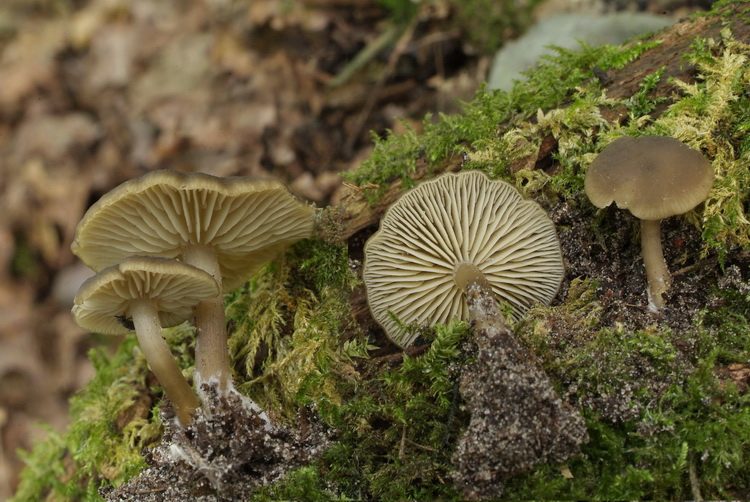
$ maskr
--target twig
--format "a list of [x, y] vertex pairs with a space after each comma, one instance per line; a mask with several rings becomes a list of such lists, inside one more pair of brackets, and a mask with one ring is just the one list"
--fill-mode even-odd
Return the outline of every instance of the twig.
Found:
[[[705, 265], [714, 264], [718, 262], [718, 258], [713, 257], [701, 260], [691, 265], [682, 268], [672, 273], [672, 276], [682, 275], [698, 267]], [[744, 253], [740, 253], [738, 254], [732, 255], [732, 259], [741, 260], [750, 258], [750, 254]]]
[[406, 431], [406, 425], [402, 425], [402, 435], [400, 443], [399, 452], [399, 460], [403, 460], [405, 456]]
[[717, 258], [707, 258], [697, 262], [693, 264], [682, 268], [672, 273], [672, 276], [678, 276], [686, 273], [696, 268], [706, 265], [712, 264], [718, 262]]
[[689, 455], [688, 466], [688, 470], [692, 494], [695, 502], [702, 502], [703, 500], [700, 489], [700, 481], [698, 475], [694, 456], [691, 451]]
[[640, 309], [643, 310], [648, 310], [648, 307], [640, 304], [635, 304], [624, 302], [623, 301], [623, 305], [627, 307]]
[[411, 440], [407, 439], [405, 439], [406, 442], [418, 449], [419, 449], [433, 453], [437, 453], [439, 451], [436, 449], [428, 446], [422, 445]]
[[412, 357], [416, 357], [427, 351], [431, 344], [425, 344], [423, 345], [409, 347], [403, 351], [374, 358], [373, 361], [375, 365], [379, 367], [385, 365], [385, 364], [392, 365], [400, 364], [403, 360], [404, 355]]
[[348, 65], [347, 65], [333, 78], [329, 82], [329, 87], [337, 87], [347, 82], [357, 71], [368, 63], [372, 59], [383, 49], [391, 44], [400, 35], [398, 24], [390, 23], [388, 27], [376, 38], [362, 49]]
[[150, 489], [145, 489], [137, 490], [134, 495], [143, 495], [163, 492], [167, 490], [167, 486], [163, 487], [162, 487]]
[[369, 94], [366, 102], [359, 114], [344, 147], [345, 154], [350, 155], [353, 150], [354, 144], [359, 136], [381, 93], [387, 79], [394, 72], [396, 65], [402, 54], [406, 51], [413, 36], [416, 25], [416, 18], [402, 32], [394, 48], [389, 57], [386, 67], [380, 75], [373, 89]]

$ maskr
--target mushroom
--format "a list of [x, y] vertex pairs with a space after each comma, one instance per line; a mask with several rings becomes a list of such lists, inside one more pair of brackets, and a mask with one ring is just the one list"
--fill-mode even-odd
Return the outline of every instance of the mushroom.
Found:
[[72, 312], [77, 324], [90, 331], [110, 335], [120, 335], [135, 330], [139, 343], [150, 366], [173, 405], [180, 424], [187, 425], [199, 403], [196, 396], [182, 374], [161, 333], [161, 329], [179, 324], [193, 317], [193, 307], [200, 301], [219, 295], [219, 286], [210, 274], [194, 267], [173, 259], [137, 256], [132, 256], [124, 259], [120, 264], [106, 268], [84, 282], [76, 295]]
[[366, 243], [363, 276], [373, 317], [396, 344], [407, 348], [417, 336], [399, 328], [400, 323], [444, 323], [455, 317], [467, 321], [469, 314], [465, 294], [471, 285], [476, 285], [511, 307], [513, 316], [518, 319], [535, 303], [548, 304], [556, 294], [564, 274], [561, 250], [554, 226], [545, 212], [536, 202], [524, 199], [511, 184], [498, 180], [491, 180], [480, 171], [468, 171], [457, 174], [450, 173], [421, 184], [404, 195], [388, 209], [381, 222], [380, 228]]
[[586, 172], [585, 181], [585, 191], [591, 202], [599, 208], [607, 207], [614, 201], [619, 208], [627, 209], [641, 221], [641, 237], [642, 255], [648, 283], [649, 308], [656, 312], [664, 307], [663, 295], [669, 287], [672, 280], [663, 255], [660, 230], [660, 219], [687, 212], [706, 199], [713, 183], [713, 172], [711, 164], [700, 152], [671, 137], [642, 136], [638, 137], [621, 137], [609, 144], [594, 160]]
[[274, 258], [290, 244], [312, 234], [314, 208], [299, 201], [280, 182], [269, 180], [255, 180], [243, 177], [219, 178], [201, 173], [188, 174], [165, 170], [152, 172], [118, 186], [92, 205], [78, 225], [72, 251], [95, 271], [114, 264], [128, 256], [134, 254], [178, 258], [211, 274], [220, 286], [220, 294], [214, 298], [202, 301], [195, 309], [197, 333], [196, 348], [196, 367], [198, 375], [204, 380], [217, 379], [221, 388], [226, 388], [230, 375], [225, 316], [222, 293], [240, 286], [263, 265]]

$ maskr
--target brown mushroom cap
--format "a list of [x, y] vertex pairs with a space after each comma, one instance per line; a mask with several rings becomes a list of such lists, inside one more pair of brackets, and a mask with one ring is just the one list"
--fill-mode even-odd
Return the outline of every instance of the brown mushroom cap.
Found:
[[512, 185], [500, 180], [491, 180], [480, 171], [468, 171], [457, 174], [447, 174], [422, 184], [404, 195], [388, 209], [381, 222], [380, 229], [365, 244], [364, 280], [373, 317], [382, 326], [393, 341], [403, 347], [410, 345], [416, 336], [404, 333], [392, 316], [391, 312], [403, 323], [444, 323], [453, 318], [468, 320], [468, 307], [462, 291], [470, 283], [488, 284], [496, 297], [510, 305], [516, 318], [522, 316], [530, 306], [536, 303], [548, 304], [556, 294], [564, 274], [561, 250], [554, 226], [544, 210], [534, 201], [524, 199]]
[[200, 173], [188, 174], [166, 170], [153, 172], [122, 184], [104, 196], [88, 210], [78, 226], [72, 248], [73, 252], [95, 271], [116, 263], [131, 255], [147, 255], [181, 259], [182, 248], [189, 244], [206, 246], [215, 250], [226, 290], [236, 288], [288, 245], [302, 238], [309, 237], [312, 231], [314, 208], [300, 202], [278, 181], [243, 178], [220, 178]]
[[705, 200], [713, 184], [713, 172], [711, 164], [700, 152], [671, 137], [643, 136], [634, 138], [625, 136], [613, 141], [596, 157], [587, 171], [585, 179], [585, 191], [592, 203], [601, 209], [615, 202], [619, 208], [628, 209], [635, 216], [644, 220], [658, 220], [686, 212]]
[[131, 317], [130, 306], [132, 301], [144, 298], [152, 300], [155, 304], [161, 326], [166, 327], [177, 325], [191, 318], [193, 314], [193, 307], [200, 301], [219, 295], [218, 285], [211, 275], [197, 268], [172, 259], [139, 256], [127, 257], [119, 264], [107, 268], [85, 281], [75, 298], [72, 313], [77, 323], [83, 328], [93, 332], [110, 335], [119, 335], [134, 331], [126, 326], [126, 320]]

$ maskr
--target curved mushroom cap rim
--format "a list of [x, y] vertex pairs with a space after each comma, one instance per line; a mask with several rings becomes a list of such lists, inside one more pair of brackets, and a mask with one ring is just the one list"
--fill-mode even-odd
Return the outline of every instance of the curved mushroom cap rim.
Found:
[[548, 303], [556, 294], [564, 273], [561, 250], [554, 226], [543, 209], [536, 202], [524, 199], [512, 185], [500, 180], [491, 180], [480, 171], [466, 171], [458, 174], [450, 173], [423, 183], [405, 194], [389, 208], [381, 221], [380, 229], [366, 242], [364, 276], [370, 308], [374, 318], [394, 342], [404, 347], [412, 343], [416, 334], [408, 336], [399, 329], [390, 312], [403, 322], [425, 324], [444, 323], [455, 317], [467, 320], [468, 312], [463, 293], [455, 280], [455, 272], [462, 263], [471, 264], [483, 273], [498, 298], [510, 304], [518, 318], [534, 303]]
[[180, 258], [183, 246], [191, 244], [212, 247], [217, 255], [227, 290], [240, 285], [263, 265], [274, 258], [291, 243], [312, 235], [314, 208], [301, 202], [278, 181], [246, 178], [219, 178], [201, 173], [188, 174], [171, 171], [155, 171], [119, 185], [91, 206], [77, 227], [75, 239], [71, 247], [74, 253], [93, 269], [98, 270], [118, 262], [127, 256], [136, 254], [174, 258]]
[[104, 269], [84, 282], [76, 295], [72, 312], [77, 323], [83, 328], [93, 332], [114, 335], [124, 334], [133, 331], [123, 325], [117, 318], [130, 318], [129, 305], [132, 301], [140, 299], [150, 299], [156, 304], [162, 328], [179, 324], [192, 317], [193, 308], [198, 302], [217, 297], [220, 293], [218, 284], [210, 274], [192, 266], [173, 259], [139, 256], [125, 258], [122, 263]]
[[594, 160], [587, 170], [585, 181], [585, 192], [595, 206], [602, 208], [614, 203], [621, 209], [627, 209], [636, 217], [647, 220], [657, 220], [687, 212], [705, 200], [713, 184], [713, 170], [710, 162], [698, 151], [671, 137], [651, 136], [630, 137], [623, 136], [610, 143]]

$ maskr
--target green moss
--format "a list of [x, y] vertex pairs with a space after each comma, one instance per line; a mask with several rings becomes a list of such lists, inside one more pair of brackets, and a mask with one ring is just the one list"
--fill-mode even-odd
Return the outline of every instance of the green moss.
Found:
[[[619, 136], [648, 134], [672, 136], [705, 153], [712, 161], [716, 175], [715, 186], [704, 206], [701, 219], [694, 212], [686, 216], [696, 225], [701, 227], [705, 243], [704, 252], [715, 251], [723, 258], [735, 245], [750, 249], [750, 221], [747, 210], [750, 187], [750, 172], [745, 168], [750, 160], [750, 98], [745, 91], [750, 81], [747, 65], [750, 47], [733, 39], [729, 28], [725, 28], [718, 40], [696, 39], [684, 63], [694, 66], [699, 76], [694, 84], [671, 79], [680, 92], [671, 97], [674, 102], [656, 119], [649, 115], [665, 99], [651, 95], [662, 78], [664, 67], [644, 77], [635, 95], [620, 99], [607, 99], [591, 69], [620, 68], [659, 44], [659, 40], [638, 42], [626, 48], [605, 46], [594, 48], [584, 45], [580, 51], [559, 49], [536, 69], [529, 72], [527, 82], [517, 84], [510, 93], [480, 90], [460, 115], [439, 117], [434, 123], [429, 116], [425, 122], [425, 133], [421, 136], [410, 130], [405, 134], [376, 140], [375, 152], [357, 170], [346, 175], [351, 182], [372, 190], [367, 192], [374, 202], [394, 179], [401, 179], [405, 190], [414, 184], [410, 177], [415, 171], [419, 159], [425, 159], [433, 171], [453, 156], [464, 155], [464, 168], [482, 170], [493, 176], [514, 180], [525, 193], [555, 201], [580, 197], [585, 169], [599, 151]], [[542, 142], [551, 136], [557, 144], [551, 158], [560, 166], [553, 176], [526, 169], [511, 176], [510, 166], [533, 167]], [[626, 109], [629, 119], [622, 127], [605, 120], [602, 110]]]
[[[349, 266], [346, 244], [313, 239], [296, 244], [285, 256], [262, 270], [248, 285], [226, 296], [231, 328], [230, 349], [239, 387], [278, 418], [290, 423], [301, 406], [311, 405], [337, 434], [325, 456], [255, 495], [256, 500], [305, 499], [458, 499], [449, 478], [451, 452], [465, 423], [455, 379], [467, 356], [461, 347], [468, 330], [460, 322], [436, 328], [432, 345], [421, 355], [372, 359], [367, 337], [352, 319], [349, 295], [357, 281]], [[543, 465], [510, 481], [504, 496], [509, 499], [613, 499], [696, 498], [696, 478], [703, 497], [731, 498], [750, 489], [750, 395], [725, 375], [730, 364], [750, 360], [750, 297], [730, 289], [716, 292], [717, 302], [698, 316], [692, 328], [674, 333], [658, 322], [638, 330], [601, 323], [603, 305], [596, 296], [596, 281], [575, 279], [561, 305], [531, 311], [517, 329], [518, 336], [530, 347], [565, 398], [583, 409], [591, 439], [581, 455], [564, 466]], [[413, 131], [377, 140], [373, 155], [347, 177], [376, 199], [393, 180], [402, 180], [404, 189], [416, 183], [411, 178], [422, 160], [434, 171], [459, 154], [464, 166], [513, 181], [524, 193], [550, 205], [563, 201], [574, 207], [589, 204], [582, 192], [584, 172], [598, 152], [620, 135], [658, 134], [674, 136], [707, 154], [716, 169], [716, 184], [704, 208], [685, 216], [702, 230], [704, 252], [726, 256], [749, 243], [747, 211], [750, 188], [750, 102], [747, 63], [750, 51], [725, 29], [718, 40], [696, 40], [684, 61], [699, 74], [695, 83], [672, 81], [677, 90], [666, 102], [653, 94], [665, 77], [663, 68], [644, 76], [635, 95], [619, 99], [608, 98], [592, 71], [621, 67], [659, 44], [658, 40], [628, 46], [559, 50], [510, 93], [479, 91], [461, 115], [426, 118], [424, 135]], [[114, 425], [145, 392], [145, 363], [130, 338], [111, 359], [96, 351], [97, 378], [75, 402], [71, 431], [64, 436], [53, 434], [26, 457], [29, 463], [17, 500], [37, 500], [53, 493], [60, 499], [93, 497], [99, 485], [120, 482], [141, 468], [140, 447], [159, 438], [158, 424], [148, 414], [120, 430]], [[192, 365], [190, 337], [178, 330], [169, 339], [184, 368]], [[554, 139], [552, 175], [534, 167], [541, 145], [548, 138]], [[593, 229], [605, 236], [613, 224], [600, 212]], [[621, 126], [605, 118], [615, 109], [628, 117]], [[669, 102], [661, 116], [651, 116]]]
[[262, 489], [251, 498], [252, 502], [266, 502], [282, 500], [298, 501], [321, 502], [340, 500], [352, 500], [345, 497], [336, 495], [331, 491], [325, 488], [326, 484], [319, 470], [315, 467], [303, 467], [287, 475], [281, 482], [277, 483], [274, 487]]
[[566, 99], [580, 84], [594, 76], [593, 69], [606, 70], [623, 68], [646, 52], [662, 44], [659, 40], [637, 42], [629, 46], [613, 46], [605, 45], [593, 47], [582, 42], [580, 50], [575, 50], [553, 47], [556, 55], [543, 56], [544, 62], [537, 68], [527, 73], [527, 82], [517, 83], [511, 92], [517, 110], [534, 111], [538, 109], [549, 109], [562, 105]]
[[[718, 0], [712, 4], [712, 9], [707, 13], [697, 12], [693, 14], [694, 17], [707, 15], [712, 16], [720, 16], [728, 20], [732, 20], [739, 17], [743, 22], [748, 23], [750, 22], [750, 7], [747, 3], [747, 0]], [[732, 7], [737, 10], [726, 9], [726, 7]]]
[[510, 499], [607, 499], [614, 500], [693, 499], [695, 495], [690, 479], [690, 469], [694, 470], [699, 478], [698, 488], [704, 497], [715, 499], [736, 498], [736, 490], [746, 490], [750, 482], [747, 467], [750, 457], [750, 433], [747, 428], [750, 421], [750, 397], [738, 394], [733, 386], [719, 387], [709, 364], [704, 364], [695, 371], [682, 386], [671, 386], [641, 420], [614, 426], [601, 422], [597, 416], [587, 415], [591, 442], [583, 447], [583, 455], [568, 464], [573, 479], [563, 478], [557, 466], [544, 466], [511, 481], [505, 495]]
[[749, 126], [748, 115], [743, 112], [750, 108], [749, 99], [746, 90], [750, 82], [750, 74], [747, 70], [750, 46], [731, 39], [731, 31], [726, 27], [721, 33], [721, 40], [696, 40], [687, 60], [696, 66], [699, 76], [698, 81], [692, 84], [674, 81], [685, 96], [674, 104], [654, 123], [654, 127], [669, 131], [671, 135], [693, 147], [706, 152], [712, 160], [715, 174], [715, 184], [703, 209], [703, 236], [707, 245], [719, 251], [723, 256], [733, 246], [750, 247], [750, 224], [746, 209], [750, 192], [750, 172], [747, 168], [750, 152], [746, 132]]
[[450, 455], [462, 422], [457, 391], [458, 370], [466, 358], [459, 348], [468, 332], [465, 324], [454, 322], [447, 326], [438, 326], [422, 335], [435, 339], [425, 353], [417, 358], [404, 355], [399, 364], [361, 359], [368, 376], [351, 375], [339, 381], [339, 392], [345, 398], [336, 403], [324, 396], [315, 403], [325, 422], [336, 431], [335, 442], [315, 465], [296, 470], [272, 488], [261, 490], [252, 500], [415, 500], [456, 499], [457, 495], [446, 477], [450, 469]]
[[[498, 132], [505, 133], [511, 126], [529, 119], [542, 109], [555, 108], [578, 95], [575, 89], [593, 76], [593, 68], [606, 69], [621, 67], [660, 43], [656, 41], [638, 43], [628, 48], [604, 46], [594, 48], [586, 45], [579, 51], [557, 48], [557, 57], [550, 56], [536, 69], [529, 72], [527, 82], [517, 84], [510, 93], [480, 89], [473, 101], [466, 103], [462, 115], [441, 115], [436, 122], [430, 115], [424, 121], [424, 134], [420, 136], [410, 129], [403, 135], [389, 135], [385, 138], [375, 138], [375, 151], [357, 170], [343, 175], [350, 181], [360, 186], [373, 189], [371, 197], [376, 200], [392, 180], [401, 179], [406, 189], [414, 184], [409, 175], [415, 172], [418, 159], [424, 158], [433, 169], [451, 157], [468, 152], [474, 154], [473, 161], [481, 156], [483, 165], [492, 164], [491, 173], [508, 175], [509, 153], [517, 144], [498, 137]], [[588, 96], [596, 100], [601, 99], [601, 92], [596, 83], [590, 83]]]
[[654, 73], [645, 77], [639, 86], [639, 91], [628, 99], [628, 109], [631, 120], [640, 118], [649, 114], [653, 111], [659, 103], [666, 101], [666, 97], [660, 97], [652, 98], [651, 94], [662, 79], [666, 67], [662, 67]]
[[402, 364], [393, 367], [385, 362], [381, 365], [370, 365], [366, 378], [348, 383], [347, 399], [340, 405], [324, 401], [318, 404], [323, 418], [340, 433], [335, 443], [322, 458], [318, 467], [329, 483], [334, 483], [339, 493], [351, 499], [400, 500], [433, 500], [447, 497], [455, 498], [456, 494], [446, 477], [450, 469], [450, 456], [461, 425], [457, 388], [457, 372], [465, 356], [458, 348], [468, 332], [464, 323], [453, 323], [444, 327], [438, 326], [433, 333], [434, 341], [426, 353], [418, 357], [403, 356]]
[[228, 317], [235, 323], [229, 343], [241, 391], [248, 394], [262, 406], [292, 420], [303, 398], [307, 402], [325, 398], [334, 402], [341, 402], [335, 383], [342, 368], [351, 364], [352, 356], [366, 353], [367, 345], [354, 332], [351, 338], [341, 337], [340, 333], [354, 328], [350, 323], [348, 295], [355, 280], [349, 268], [346, 246], [315, 239], [300, 242], [283, 258], [265, 268], [246, 288], [231, 295], [228, 304]]
[[731, 289], [722, 289], [716, 291], [718, 305], [714, 308], [707, 308], [698, 320], [699, 325], [703, 328], [699, 342], [699, 357], [706, 359], [714, 358], [717, 364], [727, 365], [733, 363], [745, 363], [750, 360], [750, 295]]
[[507, 41], [527, 29], [532, 22], [534, 9], [544, 0], [531, 0], [527, 2], [516, 2], [512, 0], [465, 0], [458, 2], [454, 2], [458, 11], [458, 26], [462, 29], [465, 39], [486, 54], [490, 54]]
[[111, 484], [118, 485], [138, 472], [145, 464], [140, 453], [143, 448], [154, 444], [162, 436], [159, 421], [151, 419], [150, 402], [142, 400], [146, 392], [146, 363], [134, 337], [128, 336], [113, 356], [106, 355], [103, 350], [91, 350], [90, 356], [97, 373], [85, 390], [71, 400], [72, 426], [63, 436], [51, 431], [49, 437], [34, 448], [33, 452], [21, 454], [28, 467], [22, 472], [22, 480], [13, 500], [19, 501], [40, 500], [100, 500], [97, 491], [100, 486]]
[[545, 465], [511, 480], [504, 496], [510, 499], [696, 499], [696, 488], [705, 498], [724, 499], [735, 497], [750, 486], [750, 475], [747, 469], [750, 459], [750, 394], [738, 391], [736, 384], [718, 376], [729, 363], [747, 361], [750, 354], [749, 297], [732, 290], [719, 291], [722, 308], [707, 309], [696, 321], [694, 329], [677, 337], [657, 325], [652, 331], [631, 331], [601, 327], [599, 320], [600, 305], [594, 293], [596, 285], [589, 281], [573, 281], [568, 304], [540, 309], [530, 313], [534, 321], [519, 326], [518, 335], [528, 343], [571, 401], [583, 409], [592, 440], [581, 449], [583, 454], [565, 466], [573, 476], [563, 476], [560, 466]]

